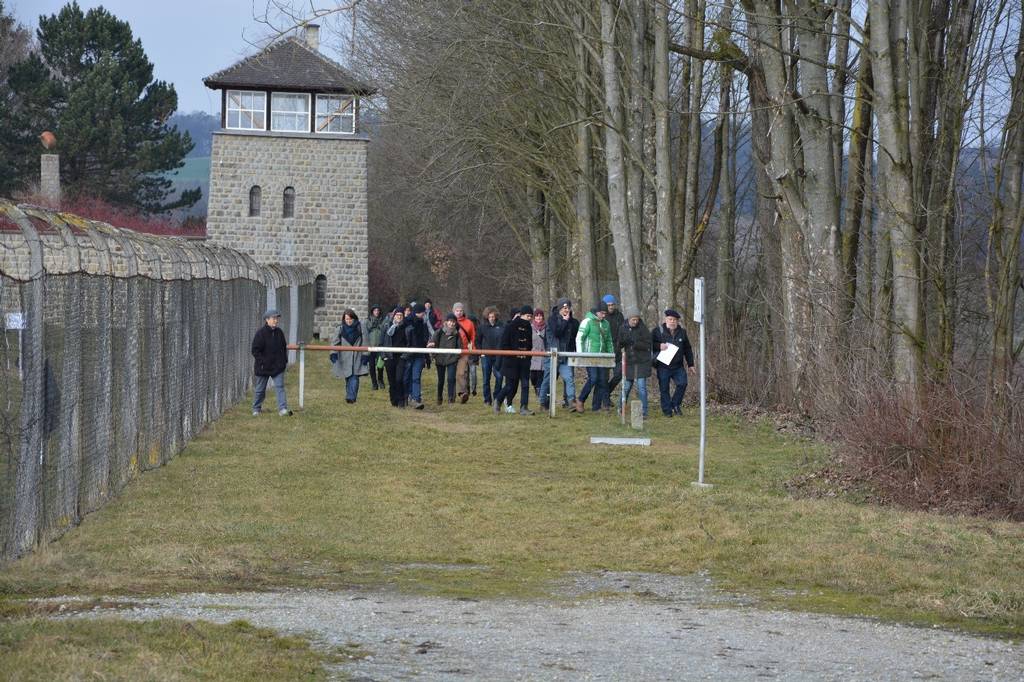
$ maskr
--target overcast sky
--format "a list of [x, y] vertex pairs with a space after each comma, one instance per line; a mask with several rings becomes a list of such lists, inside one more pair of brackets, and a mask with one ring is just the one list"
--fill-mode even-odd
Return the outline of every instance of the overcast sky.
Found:
[[[178, 95], [179, 111], [186, 112], [197, 110], [219, 114], [219, 98], [202, 84], [203, 78], [232, 64], [255, 50], [251, 45], [269, 33], [269, 29], [253, 18], [255, 13], [262, 13], [266, 5], [261, 0], [238, 0], [103, 0], [79, 0], [78, 4], [84, 11], [101, 5], [115, 16], [129, 23], [135, 36], [141, 39], [144, 50], [154, 66], [155, 77], [173, 84]], [[71, 0], [5, 0], [4, 5], [24, 25], [35, 31], [39, 16], [55, 14]]]

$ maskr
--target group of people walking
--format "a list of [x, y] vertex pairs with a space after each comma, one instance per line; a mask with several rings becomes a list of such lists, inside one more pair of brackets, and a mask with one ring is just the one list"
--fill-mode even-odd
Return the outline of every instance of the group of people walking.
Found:
[[[424, 409], [421, 381], [422, 372], [433, 363], [437, 373], [437, 404], [467, 403], [477, 392], [477, 363], [481, 370], [483, 402], [495, 411], [530, 415], [529, 398], [532, 388], [542, 409], [547, 410], [559, 378], [562, 382], [562, 404], [571, 411], [583, 413], [589, 399], [592, 411], [611, 411], [613, 391], [621, 384], [627, 401], [635, 385], [645, 417], [648, 413], [647, 380], [654, 369], [659, 383], [661, 413], [669, 417], [679, 414], [694, 361], [691, 345], [676, 310], [665, 309], [662, 322], [650, 330], [636, 308], [622, 313], [614, 296], [609, 294], [579, 320], [568, 297], [559, 299], [546, 316], [544, 309], [527, 306], [515, 308], [504, 322], [495, 307], [484, 308], [482, 321], [468, 316], [464, 304], [456, 302], [442, 319], [429, 301], [397, 307], [386, 314], [380, 305], [371, 306], [368, 318], [361, 321], [353, 309], [346, 310], [332, 345], [439, 350], [449, 353], [399, 352], [332, 352], [332, 374], [346, 381], [346, 402], [357, 401], [360, 378], [369, 374], [374, 391], [387, 387], [392, 406]], [[585, 382], [577, 395], [574, 369], [562, 353], [615, 353], [615, 368], [587, 366]], [[554, 348], [559, 353], [556, 367], [552, 367], [550, 355], [529, 356], [527, 352], [549, 353]], [[466, 350], [507, 351], [499, 355], [461, 354]], [[519, 409], [513, 406], [518, 393]]]

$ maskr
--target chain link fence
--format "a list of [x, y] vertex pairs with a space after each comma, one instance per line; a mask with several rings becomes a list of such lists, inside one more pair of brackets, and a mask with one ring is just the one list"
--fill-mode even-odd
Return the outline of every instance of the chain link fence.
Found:
[[196, 241], [143, 235], [74, 216], [0, 200], [0, 559], [9, 560], [55, 538], [113, 497], [139, 472], [163, 465], [177, 454], [193, 436], [246, 394], [251, 384], [250, 341], [266, 307], [278, 307], [289, 341], [308, 341], [312, 333], [314, 296], [313, 273], [306, 267], [257, 265], [248, 255]]

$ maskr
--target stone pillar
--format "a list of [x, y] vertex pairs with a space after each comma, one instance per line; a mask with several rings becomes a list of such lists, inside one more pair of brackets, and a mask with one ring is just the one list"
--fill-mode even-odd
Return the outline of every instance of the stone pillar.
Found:
[[41, 154], [40, 192], [44, 200], [48, 203], [54, 206], [59, 207], [61, 200], [60, 173], [60, 163], [58, 154]]

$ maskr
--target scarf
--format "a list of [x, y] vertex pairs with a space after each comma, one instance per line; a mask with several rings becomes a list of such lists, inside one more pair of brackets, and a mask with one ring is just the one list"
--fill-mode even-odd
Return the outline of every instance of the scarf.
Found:
[[351, 325], [344, 323], [342, 325], [342, 336], [350, 345], [357, 345], [356, 342], [360, 336], [360, 332], [359, 323], [357, 322]]
[[543, 332], [545, 328], [546, 324], [544, 320], [538, 321], [535, 316], [532, 322], [533, 329], [539, 333]]

